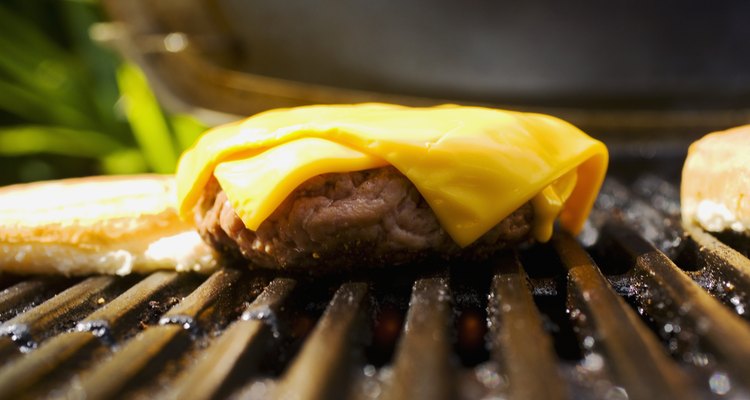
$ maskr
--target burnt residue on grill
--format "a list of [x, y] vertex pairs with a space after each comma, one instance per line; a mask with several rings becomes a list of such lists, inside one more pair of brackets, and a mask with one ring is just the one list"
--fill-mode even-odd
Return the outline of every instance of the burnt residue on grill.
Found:
[[747, 312], [750, 289], [750, 261], [732, 239], [680, 224], [677, 187], [662, 177], [649, 175], [608, 179], [584, 233], [577, 239], [559, 231], [550, 243], [528, 246], [482, 263], [454, 263], [432, 260], [413, 268], [325, 277], [294, 276], [227, 268], [206, 276], [160, 272], [144, 276], [71, 278], [0, 276], [0, 398], [63, 397], [97, 399], [119, 398], [200, 399], [229, 398], [371, 399], [570, 398], [742, 398], [750, 394], [750, 325]]

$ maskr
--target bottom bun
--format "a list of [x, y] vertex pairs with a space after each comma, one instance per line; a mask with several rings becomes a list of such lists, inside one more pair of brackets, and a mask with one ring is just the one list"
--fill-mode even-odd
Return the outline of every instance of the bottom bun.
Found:
[[175, 187], [173, 175], [133, 175], [129, 176], [80, 178], [16, 185], [0, 188], [0, 271], [22, 274], [48, 274], [83, 275], [96, 273], [124, 275], [133, 272], [146, 272], [158, 269], [209, 271], [216, 268], [216, 257], [212, 249], [203, 243], [195, 230], [178, 218], [175, 207]]

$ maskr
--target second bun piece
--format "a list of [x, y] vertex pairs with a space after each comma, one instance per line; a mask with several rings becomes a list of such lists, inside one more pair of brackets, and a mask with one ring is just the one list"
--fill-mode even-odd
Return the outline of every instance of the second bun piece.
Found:
[[204, 238], [223, 252], [248, 259], [259, 267], [316, 270], [383, 266], [418, 261], [435, 255], [447, 258], [485, 258], [496, 250], [532, 239], [548, 241], [556, 218], [565, 229], [576, 232], [583, 226], [605, 174], [608, 158], [606, 147], [566, 122], [550, 116], [453, 105], [415, 108], [384, 104], [313, 106], [269, 111], [210, 131], [181, 157], [177, 173], [180, 214], [195, 221]]
[[687, 158], [683, 169], [681, 187], [681, 204], [683, 221], [687, 224], [697, 224], [707, 231], [716, 232], [730, 231], [750, 236], [750, 124], [723, 131], [711, 133], [692, 144], [689, 149]]
[[170, 175], [147, 175], [99, 176], [20, 184], [0, 188], [0, 271], [25, 275], [35, 274], [87, 275], [92, 273], [125, 275], [132, 272], [143, 273], [159, 269], [211, 272], [217, 265], [213, 249], [203, 242], [191, 225], [179, 219], [175, 206], [176, 194], [174, 177]]

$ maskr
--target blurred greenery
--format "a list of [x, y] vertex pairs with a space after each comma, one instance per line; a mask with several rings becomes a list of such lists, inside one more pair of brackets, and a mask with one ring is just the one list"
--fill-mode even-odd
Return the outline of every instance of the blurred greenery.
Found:
[[141, 71], [134, 65], [121, 60], [114, 52], [92, 41], [88, 31], [92, 25], [105, 20], [102, 10], [97, 1], [73, 0], [6, 0], [0, 4], [0, 170], [0, 184], [96, 174], [118, 174], [148, 172], [168, 173], [173, 171], [180, 153], [206, 128], [190, 116], [168, 114], [160, 107]]

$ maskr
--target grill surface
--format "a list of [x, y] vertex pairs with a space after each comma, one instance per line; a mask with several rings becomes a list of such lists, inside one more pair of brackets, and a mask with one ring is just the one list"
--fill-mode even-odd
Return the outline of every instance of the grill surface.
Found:
[[608, 179], [580, 241], [560, 232], [548, 243], [501, 256], [485, 265], [432, 265], [384, 274], [326, 278], [286, 277], [226, 268], [208, 277], [162, 272], [141, 276], [74, 279], [0, 276], [0, 398], [36, 397], [109, 398], [314, 398], [391, 399], [512, 398], [516, 399], [743, 398], [750, 396], [750, 331], [747, 311], [750, 292], [750, 260], [711, 235], [680, 224], [676, 187], [657, 176], [647, 176], [632, 180]]

